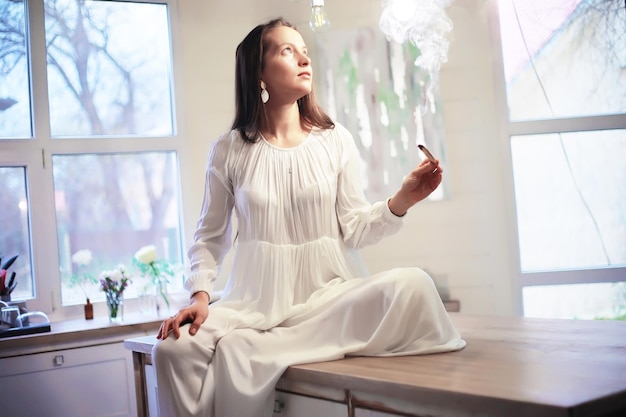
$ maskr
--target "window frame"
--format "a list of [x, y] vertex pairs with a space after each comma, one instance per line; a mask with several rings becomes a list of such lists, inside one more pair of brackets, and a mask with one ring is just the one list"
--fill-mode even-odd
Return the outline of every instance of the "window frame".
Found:
[[605, 267], [523, 272], [521, 266], [515, 191], [513, 172], [511, 141], [512, 136], [527, 136], [541, 134], [553, 134], [573, 132], [625, 129], [626, 125], [626, 113], [534, 120], [521, 120], [511, 121], [508, 114], [507, 92], [499, 17], [499, 0], [489, 0], [488, 9], [488, 27], [491, 39], [492, 63], [496, 112], [499, 120], [498, 133], [502, 144], [501, 149], [503, 161], [502, 166], [504, 182], [507, 186], [505, 192], [507, 212], [507, 234], [514, 240], [511, 246], [511, 259], [516, 263], [513, 267], [517, 278], [515, 284], [517, 299], [519, 303], [519, 312], [523, 314], [522, 307], [523, 288], [528, 286], [551, 285], [586, 284], [626, 281], [626, 265], [618, 265]]
[[[161, 4], [166, 5], [169, 30], [171, 70], [170, 95], [172, 99], [172, 136], [142, 136], [138, 135], [77, 137], [52, 137], [50, 130], [45, 29], [44, 0], [24, 0], [27, 38], [27, 48], [30, 96], [31, 102], [31, 138], [0, 139], [0, 165], [25, 167], [28, 202], [29, 232], [33, 278], [34, 298], [27, 300], [29, 309], [53, 313], [62, 316], [75, 316], [78, 311], [76, 306], [62, 306], [61, 286], [52, 165], [52, 156], [91, 153], [101, 154], [175, 151], [179, 174], [178, 178], [180, 225], [180, 232], [185, 233], [182, 207], [183, 193], [182, 189], [184, 170], [180, 168], [184, 150], [178, 121], [181, 113], [181, 100], [175, 87], [179, 82], [177, 76], [180, 72], [176, 58], [177, 32], [176, 0], [114, 0], [118, 2]], [[184, 251], [186, 240], [180, 235], [180, 239]]]

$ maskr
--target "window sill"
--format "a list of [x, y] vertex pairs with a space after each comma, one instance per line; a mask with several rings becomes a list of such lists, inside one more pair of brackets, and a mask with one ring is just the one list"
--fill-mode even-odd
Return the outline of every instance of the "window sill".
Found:
[[164, 318], [155, 315], [151, 316], [137, 313], [125, 315], [122, 323], [110, 323], [107, 317], [98, 317], [91, 320], [79, 319], [51, 322], [51, 332], [0, 339], [0, 358], [64, 349], [115, 343], [120, 342], [129, 337], [144, 335], [156, 334], [161, 323]]

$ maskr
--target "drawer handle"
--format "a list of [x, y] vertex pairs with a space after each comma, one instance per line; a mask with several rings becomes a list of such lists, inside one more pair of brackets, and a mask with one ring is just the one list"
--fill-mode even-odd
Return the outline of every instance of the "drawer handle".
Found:
[[278, 414], [282, 413], [282, 412], [285, 407], [285, 405], [283, 401], [276, 399], [274, 402], [274, 407], [273, 412]]
[[63, 355], [58, 355], [53, 358], [53, 365], [56, 367], [62, 366], [64, 363], [64, 359]]

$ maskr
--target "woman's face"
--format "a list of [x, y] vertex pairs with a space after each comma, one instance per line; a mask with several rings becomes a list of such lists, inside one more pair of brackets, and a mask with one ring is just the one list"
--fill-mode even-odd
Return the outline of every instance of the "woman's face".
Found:
[[265, 37], [266, 45], [264, 59], [264, 68], [261, 74], [261, 78], [265, 83], [270, 96], [269, 104], [282, 104], [295, 101], [311, 92], [312, 84], [312, 70], [304, 41], [300, 34], [295, 29], [284, 26], [280, 26], [269, 31]]

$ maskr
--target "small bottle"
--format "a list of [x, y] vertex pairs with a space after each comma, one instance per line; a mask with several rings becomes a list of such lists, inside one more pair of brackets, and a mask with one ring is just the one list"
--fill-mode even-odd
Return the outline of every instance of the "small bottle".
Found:
[[87, 298], [86, 303], [84, 306], [84, 310], [85, 318], [86, 320], [90, 320], [93, 319], [93, 303], [92, 305], [89, 298]]

